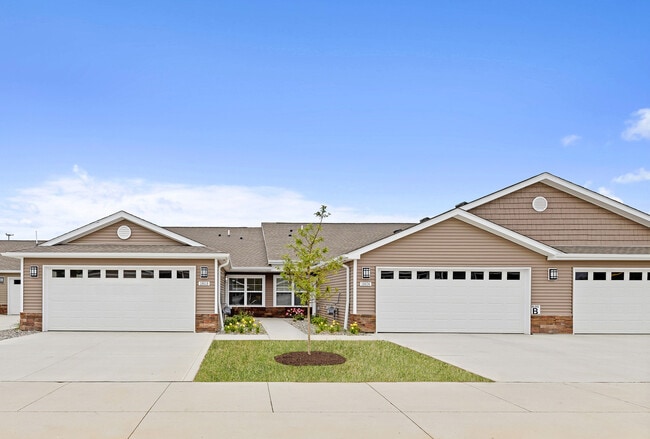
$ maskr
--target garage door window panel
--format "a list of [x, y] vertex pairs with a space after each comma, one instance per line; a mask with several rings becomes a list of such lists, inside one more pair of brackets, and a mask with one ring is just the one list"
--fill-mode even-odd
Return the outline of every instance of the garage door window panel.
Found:
[[417, 279], [420, 280], [426, 280], [430, 279], [430, 272], [428, 271], [417, 271]]
[[412, 279], [412, 272], [410, 271], [399, 271], [399, 279]]
[[594, 272], [593, 275], [593, 280], [596, 281], [603, 281], [607, 280], [607, 273], [605, 272]]
[[507, 272], [507, 276], [506, 279], [509, 280], [514, 280], [519, 281], [521, 278], [521, 273], [519, 272]]
[[381, 279], [394, 279], [394, 272], [392, 271], [381, 271], [380, 276]]
[[484, 280], [484, 272], [474, 271], [472, 271], [470, 276], [471, 280]]
[[188, 270], [177, 270], [176, 273], [176, 278], [179, 279], [189, 279], [190, 277], [190, 271]]
[[141, 279], [154, 279], [154, 270], [141, 270]]
[[457, 280], [465, 280], [466, 278], [466, 272], [462, 271], [454, 271], [452, 274], [452, 279]]
[[578, 281], [584, 281], [589, 279], [589, 273], [587, 272], [576, 272], [575, 275], [575, 280]]
[[623, 272], [612, 272], [611, 275], [611, 280], [615, 280], [620, 281], [625, 280], [625, 273]]
[[106, 272], [106, 278], [112, 279], [119, 278], [119, 270], [109, 269], [107, 269]]
[[643, 273], [641, 272], [630, 272], [629, 275], [629, 280], [632, 281], [639, 281], [643, 280]]
[[136, 270], [124, 270], [123, 273], [125, 279], [134, 279], [137, 277], [137, 273]]
[[159, 278], [162, 279], [171, 279], [172, 277], [172, 271], [170, 270], [160, 270], [159, 273]]
[[491, 271], [493, 272], [489, 272], [488, 279], [489, 280], [502, 280], [503, 276], [503, 273], [501, 272], [497, 272]]
[[65, 278], [65, 270], [61, 269], [54, 269], [56, 270], [52, 270], [52, 277], [55, 278]]
[[88, 278], [93, 278], [98, 279], [96, 278], [101, 278], [101, 270], [97, 269], [89, 269], [88, 272]]
[[70, 278], [83, 278], [83, 270], [77, 269], [71, 269], [70, 272]]
[[435, 271], [434, 276], [435, 279], [438, 280], [447, 280], [448, 278], [448, 272], [446, 271]]

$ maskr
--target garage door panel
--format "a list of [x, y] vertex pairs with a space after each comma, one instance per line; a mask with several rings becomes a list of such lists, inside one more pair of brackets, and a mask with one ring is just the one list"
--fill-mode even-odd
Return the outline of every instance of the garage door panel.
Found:
[[[406, 279], [382, 279], [381, 275], [377, 275], [377, 331], [382, 332], [473, 332], [524, 333], [528, 332], [527, 310], [529, 299], [528, 269], [516, 269], [524, 274], [518, 280], [506, 280], [505, 272], [502, 280], [490, 280], [487, 275], [482, 279], [470, 279], [471, 268], [466, 270], [466, 279], [452, 279], [451, 271], [463, 271], [462, 269], [440, 268], [413, 268], [412, 271], [447, 271], [451, 279]], [[377, 271], [408, 271], [411, 269], [382, 267]], [[505, 270], [496, 268], [478, 270], [484, 272]]]
[[[193, 267], [107, 267], [120, 270], [120, 278], [87, 278], [88, 269], [100, 269], [103, 277], [105, 267], [83, 267], [84, 278], [52, 277], [51, 269], [64, 269], [68, 275], [70, 268], [76, 269], [81, 267], [44, 267], [44, 286], [46, 303], [44, 321], [47, 330], [148, 331], [194, 331], [195, 288]], [[134, 270], [153, 269], [157, 275], [155, 279], [123, 278], [123, 269]], [[158, 278], [158, 270], [174, 270], [179, 269], [190, 270], [191, 275], [190, 279]]]
[[[574, 333], [598, 333], [643, 334], [650, 333], [650, 320], [648, 316], [650, 312], [650, 269], [626, 268], [597, 269], [581, 268], [575, 268], [574, 273], [583, 273], [580, 279], [574, 274]], [[622, 280], [612, 280], [612, 272], [624, 273]], [[642, 272], [642, 280], [632, 280], [630, 274]], [[605, 276], [605, 280], [597, 280], [596, 272]]]

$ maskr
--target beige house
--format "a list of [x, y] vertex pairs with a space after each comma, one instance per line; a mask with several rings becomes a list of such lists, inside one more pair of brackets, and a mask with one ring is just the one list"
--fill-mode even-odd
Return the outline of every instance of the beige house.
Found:
[[[332, 255], [342, 256], [346, 266], [329, 280], [338, 293], [316, 305], [319, 313], [339, 320], [346, 326], [355, 321], [368, 332], [569, 333], [650, 333], [650, 215], [549, 174], [544, 173], [416, 224], [324, 224], [323, 235]], [[31, 248], [4, 252], [5, 257], [17, 258], [22, 269], [21, 327], [50, 330], [213, 331], [219, 329], [223, 309], [245, 310], [259, 316], [284, 316], [287, 308], [299, 305], [287, 282], [279, 276], [282, 256], [301, 223], [262, 223], [260, 227], [161, 227], [124, 212], [120, 212]]]

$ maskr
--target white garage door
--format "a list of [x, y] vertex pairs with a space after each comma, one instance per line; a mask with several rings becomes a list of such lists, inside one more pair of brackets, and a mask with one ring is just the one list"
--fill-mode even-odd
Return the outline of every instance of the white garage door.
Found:
[[613, 333], [646, 334], [650, 333], [650, 269], [589, 269], [575, 268], [573, 295], [574, 333]]
[[44, 330], [130, 331], [194, 331], [195, 321], [195, 267], [95, 267], [45, 266], [43, 270], [44, 282]]
[[377, 286], [376, 303], [378, 332], [450, 332], [473, 333], [529, 333], [530, 279], [530, 268], [402, 268], [377, 268]]

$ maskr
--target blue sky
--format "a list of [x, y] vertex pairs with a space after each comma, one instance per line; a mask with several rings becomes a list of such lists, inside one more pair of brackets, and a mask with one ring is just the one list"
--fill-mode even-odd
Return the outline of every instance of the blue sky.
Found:
[[15, 238], [52, 237], [122, 209], [162, 225], [256, 225], [263, 221], [308, 220], [320, 204], [330, 205], [331, 221], [417, 221], [546, 171], [650, 213], [650, 34], [648, 1], [120, 1], [41, 1], [3, 0], [0, 6], [0, 234], [14, 233]]

